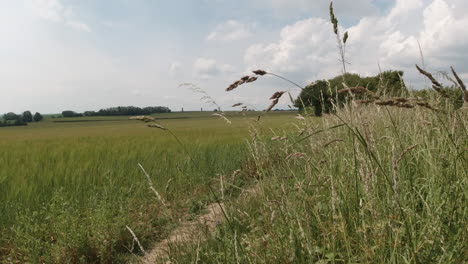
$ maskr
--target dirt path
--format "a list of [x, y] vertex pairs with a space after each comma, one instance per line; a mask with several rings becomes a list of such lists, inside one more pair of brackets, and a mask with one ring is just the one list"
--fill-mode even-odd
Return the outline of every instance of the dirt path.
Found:
[[[155, 244], [151, 250], [136, 263], [146, 264], [165, 263], [164, 261], [168, 260], [168, 254], [171, 245], [176, 245], [186, 243], [192, 243], [206, 240], [208, 236], [206, 235], [213, 232], [218, 224], [222, 223], [225, 219], [223, 209], [225, 213], [225, 207], [224, 203], [211, 203], [206, 208], [206, 213], [198, 216], [195, 220], [183, 222], [174, 230], [171, 233], [167, 238]], [[241, 199], [253, 194], [258, 194], [260, 191], [260, 186], [257, 184], [248, 189], [244, 189], [237, 199]]]
[[220, 223], [224, 220], [224, 215], [221, 208], [225, 205], [221, 203], [214, 203], [207, 206], [205, 214], [198, 216], [195, 220], [186, 222], [183, 223], [170, 234], [169, 237], [157, 243], [152, 250], [147, 253], [141, 260], [139, 263], [150, 264], [159, 263], [167, 257], [171, 245], [173, 244], [188, 243], [194, 241], [198, 241], [206, 237], [205, 234], [211, 233], [216, 227]]

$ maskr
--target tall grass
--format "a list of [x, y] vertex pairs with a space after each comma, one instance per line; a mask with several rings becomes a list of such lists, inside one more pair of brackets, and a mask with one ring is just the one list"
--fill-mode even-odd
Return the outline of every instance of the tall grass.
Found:
[[462, 263], [466, 261], [468, 230], [467, 188], [468, 174], [466, 150], [468, 146], [467, 127], [468, 113], [466, 108], [458, 111], [438, 112], [422, 108], [409, 109], [385, 106], [363, 106], [353, 103], [334, 114], [324, 117], [320, 125], [307, 119], [299, 126], [297, 133], [288, 134], [288, 140], [274, 141], [265, 137], [250, 144], [251, 152], [255, 161], [256, 175], [260, 179], [258, 192], [235, 201], [229, 207], [230, 224], [224, 224], [207, 243], [200, 245], [186, 245], [175, 248], [169, 254], [175, 263], [191, 263], [198, 254], [199, 263]]
[[[251, 176], [259, 180], [257, 191], [247, 196], [243, 196], [227, 205], [227, 221], [203, 244], [188, 243], [174, 246], [167, 256], [172, 263], [466, 263], [468, 251], [468, 218], [467, 195], [468, 169], [467, 165], [468, 133], [467, 127], [468, 115], [466, 87], [453, 69], [454, 83], [465, 95], [465, 107], [457, 110], [454, 103], [462, 98], [452, 98], [447, 91], [430, 73], [416, 66], [420, 73], [430, 79], [436, 92], [433, 100], [425, 101], [408, 95], [408, 91], [402, 91], [401, 97], [387, 97], [385, 93], [375, 94], [363, 87], [347, 87], [345, 75], [342, 80], [346, 88], [337, 92], [350, 94], [343, 102], [333, 101], [333, 114], [324, 116], [320, 122], [300, 115], [296, 132], [282, 131], [273, 139], [256, 131], [249, 145], [252, 158]], [[341, 37], [338, 31], [338, 22], [330, 4], [330, 17], [337, 40], [344, 74], [346, 70], [345, 45], [349, 37], [347, 32]], [[245, 83], [246, 76], [230, 85], [227, 92]], [[284, 92], [272, 95], [273, 102], [266, 111], [271, 110]], [[264, 76], [268, 71], [256, 70], [255, 75]]]

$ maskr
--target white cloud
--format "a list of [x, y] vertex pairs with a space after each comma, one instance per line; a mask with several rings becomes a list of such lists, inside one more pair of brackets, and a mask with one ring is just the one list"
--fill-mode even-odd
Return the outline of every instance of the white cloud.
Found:
[[194, 66], [194, 72], [196, 76], [202, 79], [207, 79], [223, 74], [231, 72], [234, 70], [234, 67], [228, 64], [221, 64], [216, 61], [217, 60], [206, 58], [198, 58], [195, 62], [193, 68]]
[[250, 37], [252, 34], [249, 27], [235, 20], [229, 20], [224, 23], [217, 26], [215, 30], [208, 35], [207, 40], [213, 40], [232, 41], [244, 39]]
[[183, 68], [181, 64], [177, 62], [173, 62], [170, 67], [169, 70], [170, 73], [172, 77], [177, 78], [179, 78], [183, 76]]
[[67, 24], [73, 28], [77, 30], [88, 32], [92, 32], [91, 31], [90, 27], [86, 24], [78, 21], [68, 21]]
[[60, 0], [26, 0], [26, 6], [38, 17], [42, 19], [51, 21], [57, 23], [61, 23], [69, 26], [77, 30], [87, 32], [91, 31], [90, 27], [86, 24], [73, 18], [73, 13], [72, 9], [64, 6]]
[[27, 0], [26, 3], [28, 8], [32, 9], [35, 14], [41, 18], [55, 22], [63, 22], [64, 18], [65, 8], [59, 0]]
[[[420, 63], [420, 56], [418, 42], [420, 43], [430, 70], [447, 70], [451, 64], [463, 74], [468, 72], [468, 66], [465, 62], [468, 58], [466, 51], [468, 47], [468, 16], [460, 17], [455, 16], [461, 6], [468, 12], [468, 5], [460, 5], [460, 1], [454, 0], [435, 0], [431, 1], [411, 0], [398, 0], [393, 8], [387, 15], [379, 17], [375, 16], [365, 17], [356, 25], [347, 29], [350, 35], [347, 48], [348, 70], [365, 75], [377, 74], [379, 63], [383, 69], [400, 69], [405, 71], [405, 75], [410, 82], [421, 80], [414, 68], [414, 63]], [[309, 18], [285, 27], [281, 30], [280, 39], [276, 42], [251, 45], [245, 53], [244, 60], [249, 68], [261, 68], [291, 75], [304, 83], [316, 78], [327, 78], [340, 74], [340, 66], [336, 40], [328, 20], [317, 18]]]
[[[305, 14], [322, 17], [328, 17], [328, 9], [330, 2], [321, 0], [320, 1], [306, 0], [254, 0], [259, 6], [273, 9], [276, 14], [280, 16], [303, 15]], [[335, 0], [333, 2], [335, 10], [341, 14], [341, 17], [361, 17], [378, 13], [378, 9], [375, 5], [373, 0], [355, 0], [351, 1], [347, 0]]]

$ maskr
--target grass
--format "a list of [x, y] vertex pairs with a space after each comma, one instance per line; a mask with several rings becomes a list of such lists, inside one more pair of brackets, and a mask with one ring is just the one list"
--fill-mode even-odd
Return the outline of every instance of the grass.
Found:
[[[0, 232], [0, 262], [13, 263], [115, 263], [128, 261], [128, 253], [140, 254], [139, 250], [132, 243], [133, 238], [125, 226], [130, 226], [144, 246], [148, 247], [151, 242], [163, 238], [177, 223], [179, 219], [198, 212], [211, 198], [207, 185], [220, 175], [227, 175], [244, 166], [249, 154], [244, 140], [257, 113], [228, 113], [227, 117], [233, 122], [230, 126], [208, 113], [172, 113], [156, 115], [160, 122], [178, 137], [194, 158], [193, 163], [170, 134], [165, 131], [148, 128], [142, 123], [128, 120], [128, 117], [117, 117], [61, 119], [50, 119], [24, 127], [9, 127], [0, 129]], [[260, 127], [268, 133], [270, 127], [290, 129], [289, 123], [294, 121], [292, 113], [280, 112], [260, 119]], [[168, 205], [164, 207], [149, 188], [146, 178], [138, 166], [139, 162], [149, 174], [156, 188]], [[101, 120], [89, 122], [75, 122], [88, 120]], [[76, 121], [58, 123], [53, 121]]]
[[468, 250], [468, 230], [467, 187], [468, 175], [467, 158], [468, 136], [467, 127], [468, 113], [466, 108], [456, 111], [438, 112], [423, 108], [406, 109], [388, 106], [361, 106], [353, 103], [347, 107], [322, 118], [321, 122], [307, 118], [295, 133], [289, 133], [287, 141], [272, 141], [268, 135], [263, 135], [262, 140], [252, 141], [250, 147], [259, 181], [257, 193], [242, 197], [228, 204], [227, 214], [229, 218], [206, 242], [174, 246], [169, 254], [172, 263], [466, 263]]

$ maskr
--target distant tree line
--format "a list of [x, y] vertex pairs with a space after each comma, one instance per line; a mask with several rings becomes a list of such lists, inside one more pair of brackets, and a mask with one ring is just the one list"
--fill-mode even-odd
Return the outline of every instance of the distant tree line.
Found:
[[131, 106], [120, 106], [118, 107], [114, 107], [102, 109], [98, 111], [86, 111], [83, 113], [79, 113], [69, 110], [61, 112], [63, 117], [70, 117], [91, 116], [124, 116], [141, 115], [145, 115], [157, 113], [168, 113], [172, 111], [167, 107], [160, 106], [148, 107], [143, 108]]
[[12, 112], [5, 113], [3, 116], [3, 120], [0, 120], [0, 127], [11, 126], [18, 126], [27, 125], [27, 123], [34, 122], [38, 122], [42, 120], [43, 120], [43, 116], [38, 112], [37, 111], [34, 115], [29, 111], [25, 111], [21, 114], [17, 114]]

